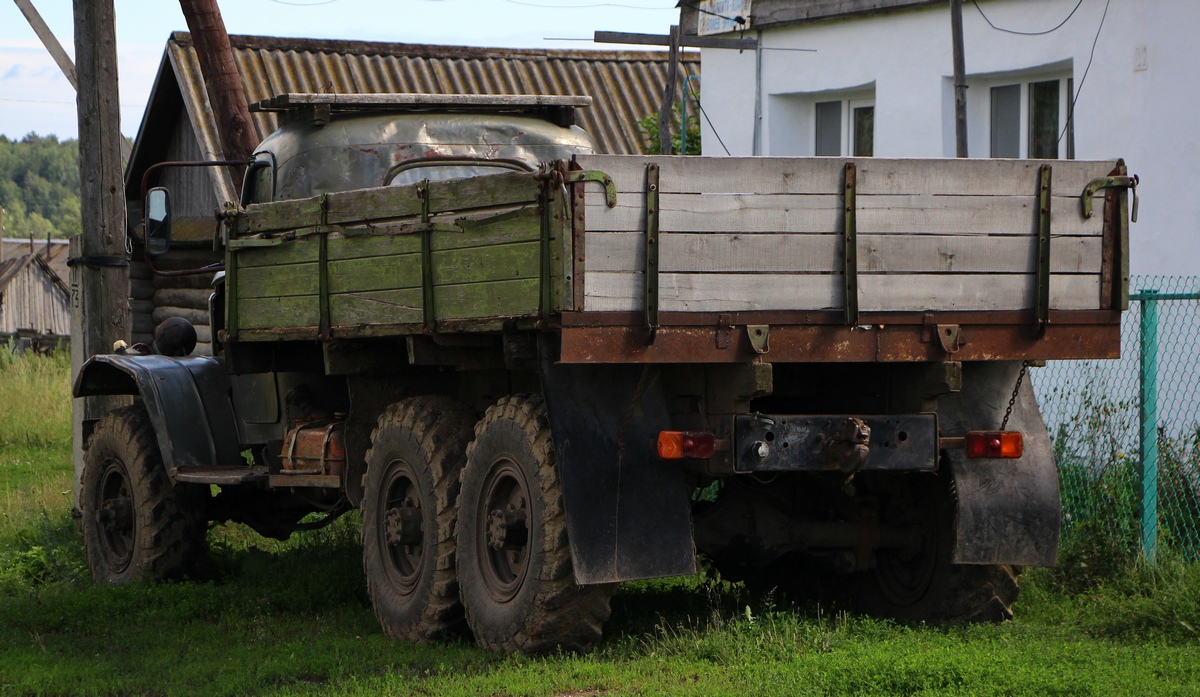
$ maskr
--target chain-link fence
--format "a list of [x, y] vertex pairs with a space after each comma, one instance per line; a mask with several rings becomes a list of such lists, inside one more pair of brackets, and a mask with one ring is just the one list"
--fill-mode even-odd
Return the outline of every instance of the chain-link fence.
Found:
[[1120, 556], [1145, 555], [1150, 561], [1163, 554], [1190, 560], [1200, 559], [1200, 277], [1134, 276], [1130, 284], [1130, 308], [1123, 318], [1121, 359], [1106, 361], [1058, 361], [1032, 371], [1032, 379], [1053, 441], [1062, 490], [1064, 548], [1080, 547], [1099, 548]]

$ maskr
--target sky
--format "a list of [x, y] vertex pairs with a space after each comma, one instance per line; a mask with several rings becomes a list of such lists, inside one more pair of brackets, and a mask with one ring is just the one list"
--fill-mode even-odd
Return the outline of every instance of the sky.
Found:
[[[604, 48], [589, 42], [595, 30], [665, 34], [678, 17], [675, 0], [222, 0], [220, 6], [228, 33], [297, 37], [520, 48]], [[31, 132], [71, 139], [77, 135], [75, 93], [14, 2], [0, 0], [0, 134], [16, 140]], [[118, 51], [122, 133], [135, 136], [170, 32], [188, 29], [177, 0], [114, 0]], [[72, 0], [31, 0], [69, 55], [74, 55]]]

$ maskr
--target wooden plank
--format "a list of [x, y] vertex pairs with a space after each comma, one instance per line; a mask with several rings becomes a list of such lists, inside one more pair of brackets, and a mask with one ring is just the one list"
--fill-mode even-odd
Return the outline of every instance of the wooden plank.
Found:
[[443, 213], [453, 211], [463, 211], [480, 208], [489, 208], [536, 202], [540, 194], [540, 183], [534, 177], [533, 173], [513, 172], [457, 179], [429, 182], [430, 213]]
[[[662, 272], [772, 273], [806, 272], [831, 273], [837, 270], [841, 257], [841, 241], [838, 235], [796, 235], [709, 233], [671, 233], [660, 236], [660, 268]], [[989, 237], [937, 235], [933, 236], [859, 235], [859, 273], [894, 272], [937, 272], [1032, 273], [1035, 268], [1035, 241], [1028, 237], [1003, 236]], [[586, 272], [632, 271], [644, 268], [643, 233], [587, 233]], [[1092, 237], [1057, 237], [1052, 239], [1051, 270], [1056, 273], [1098, 273], [1101, 267], [1101, 239]]]
[[300, 327], [312, 327], [315, 334], [319, 319], [318, 297], [314, 295], [306, 296], [290, 296], [271, 298], [260, 298], [238, 299], [238, 329]]
[[414, 187], [377, 187], [373, 188], [331, 193], [327, 194], [326, 213], [326, 222], [331, 225], [349, 223], [370, 219], [390, 219], [421, 215], [422, 206]]
[[[763, 310], [810, 310], [837, 309], [842, 306], [841, 276], [832, 274], [759, 274], [751, 275], [662, 273], [660, 277], [660, 308], [664, 311], [727, 312]], [[1033, 274], [999, 274], [986, 276], [957, 274], [860, 275], [860, 310], [865, 311], [940, 311], [1012, 310], [1033, 307]], [[641, 274], [634, 273], [599, 272], [585, 275], [585, 309], [589, 311], [636, 311], [642, 304]], [[1094, 309], [1098, 306], [1099, 275], [1057, 275], [1051, 276], [1051, 307], [1060, 310]]]
[[319, 246], [315, 238], [304, 238], [268, 247], [256, 248], [242, 248], [233, 252], [233, 258], [240, 270], [252, 267], [271, 266], [311, 262], [317, 262], [319, 255]]
[[[540, 239], [540, 214], [535, 205], [530, 207], [509, 210], [499, 215], [490, 215], [477, 219], [458, 220], [453, 216], [441, 216], [433, 218], [434, 223], [461, 225], [462, 232], [435, 231], [431, 242], [433, 251], [507, 244], [515, 242], [534, 241]], [[388, 255], [420, 252], [420, 233], [407, 232], [402, 234], [349, 235], [334, 233], [330, 235], [328, 252], [330, 260], [342, 260], [360, 258], [375, 258]]]
[[[842, 223], [841, 200], [837, 195], [799, 194], [663, 194], [660, 198], [660, 230], [675, 232], [728, 232], [751, 233], [774, 232], [817, 233], [838, 231]], [[856, 207], [859, 233], [870, 232], [1031, 235], [1037, 230], [1036, 198], [1032, 196], [963, 197], [926, 194], [892, 195], [859, 195]], [[608, 209], [600, 192], [588, 192], [586, 219], [588, 231], [636, 231], [644, 228], [644, 204], [632, 196], [618, 197], [618, 207]], [[1057, 202], [1052, 211], [1052, 228], [1057, 235], [1102, 235], [1103, 218], [1086, 219], [1080, 215], [1077, 201]]]
[[444, 285], [518, 279], [538, 279], [540, 272], [540, 240], [499, 246], [433, 251], [433, 276], [436, 288], [439, 293]]
[[240, 215], [236, 229], [239, 234], [256, 234], [275, 231], [292, 230], [319, 225], [321, 221], [321, 196], [310, 198], [248, 205], [244, 213]]
[[[937, 194], [971, 196], [1035, 195], [1040, 160], [965, 159], [808, 158], [736, 157], [723, 158], [626, 155], [581, 155], [576, 159], [584, 169], [600, 169], [613, 178], [618, 192], [639, 194], [643, 190], [645, 165], [653, 160], [661, 166], [661, 192], [666, 193], [716, 193], [827, 194], [839, 191], [841, 173], [846, 161], [856, 161], [859, 194]], [[1077, 197], [1091, 179], [1105, 175], [1115, 167], [1115, 161], [1054, 161], [1054, 191], [1060, 195]], [[588, 192], [599, 189], [597, 185], [587, 185]]]
[[237, 278], [239, 299], [268, 298], [279, 296], [315, 295], [318, 291], [319, 279], [319, 271], [317, 262], [310, 263], [242, 268]]
[[329, 281], [331, 294], [350, 293], [421, 287], [421, 254], [417, 252], [408, 254], [334, 261], [329, 262]]
[[387, 290], [363, 292], [331, 293], [330, 298], [330, 318], [332, 326], [340, 326], [360, 324], [392, 324], [419, 323], [423, 320], [422, 305], [422, 293], [418, 271], [417, 287], [399, 290]]
[[327, 252], [332, 268], [335, 261], [355, 259], [376, 259], [386, 256], [419, 253], [421, 245], [420, 234], [366, 235], [349, 237], [333, 234], [329, 239]]
[[437, 320], [491, 317], [507, 317], [534, 316], [538, 313], [540, 297], [539, 278], [535, 278], [441, 286], [437, 287], [435, 294], [435, 307]]

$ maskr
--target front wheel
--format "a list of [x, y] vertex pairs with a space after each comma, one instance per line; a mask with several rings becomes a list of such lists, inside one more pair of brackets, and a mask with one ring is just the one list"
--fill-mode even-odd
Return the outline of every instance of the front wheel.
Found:
[[602, 626], [610, 613], [609, 601], [616, 584], [581, 586], [575, 583], [559, 477], [545, 405], [540, 397], [511, 396], [489, 408], [469, 449], [463, 477], [458, 534], [458, 568], [466, 617], [478, 644], [488, 650], [540, 655], [559, 649], [574, 652], [588, 652], [602, 637]]
[[154, 430], [145, 409], [137, 405], [114, 409], [97, 422], [85, 449], [80, 504], [87, 562], [95, 582], [118, 585], [135, 580], [157, 580], [178, 575], [190, 569], [203, 555], [206, 532], [205, 503], [207, 487], [172, 484], [163, 465]]

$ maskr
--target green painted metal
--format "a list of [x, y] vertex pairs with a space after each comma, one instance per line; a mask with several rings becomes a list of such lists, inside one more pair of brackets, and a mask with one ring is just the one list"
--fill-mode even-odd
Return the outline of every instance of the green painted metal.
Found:
[[1127, 188], [1132, 190], [1134, 197], [1132, 221], [1136, 223], [1138, 206], [1136, 190], [1139, 180], [1138, 176], [1116, 175], [1094, 179], [1086, 185], [1081, 195], [1082, 215], [1086, 218], [1091, 218], [1094, 214], [1092, 203], [1092, 199], [1099, 190], [1107, 188]]
[[[433, 331], [436, 323], [436, 310], [435, 306], [432, 256], [431, 229], [426, 229], [421, 232], [422, 303], [423, 313], [423, 320], [426, 331]], [[422, 203], [421, 218], [421, 223], [427, 227], [430, 222], [430, 208], [429, 179], [416, 184], [417, 194]]]
[[846, 162], [844, 169], [843, 212], [843, 276], [845, 315], [844, 321], [847, 326], [857, 326], [859, 322], [859, 302], [856, 206], [856, 165], [852, 162]]
[[1052, 167], [1048, 164], [1042, 164], [1039, 169], [1038, 234], [1034, 338], [1039, 339], [1044, 336], [1049, 323], [1050, 290], [1051, 268], [1050, 264], [1051, 238], [1052, 176]]
[[1147, 560], [1153, 563], [1157, 553], [1159, 453], [1158, 448], [1158, 304], [1157, 291], [1142, 289], [1141, 294], [1140, 401], [1140, 522], [1142, 551]]
[[615, 184], [610, 176], [599, 170], [584, 170], [580, 171], [570, 171], [566, 173], [565, 181], [570, 183], [592, 181], [601, 183], [604, 187], [605, 191], [605, 198], [607, 207], [612, 208], [616, 206], [617, 200], [617, 194]]
[[645, 292], [644, 296], [645, 308], [645, 325], [648, 332], [648, 342], [653, 344], [658, 330], [659, 288], [658, 262], [659, 256], [659, 164], [651, 163], [646, 166], [646, 185], [645, 192], [646, 222], [644, 242], [645, 248]]

